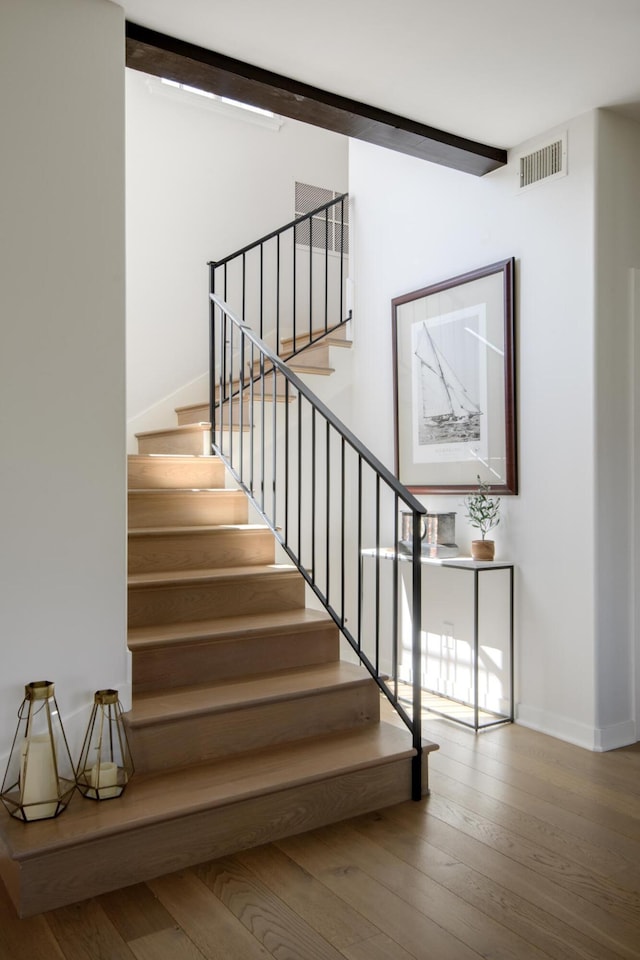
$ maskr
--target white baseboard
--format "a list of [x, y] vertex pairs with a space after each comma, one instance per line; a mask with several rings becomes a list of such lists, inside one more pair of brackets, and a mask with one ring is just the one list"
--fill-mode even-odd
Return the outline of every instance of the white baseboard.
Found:
[[637, 736], [636, 725], [632, 720], [604, 728], [598, 728], [577, 722], [569, 718], [554, 714], [520, 703], [517, 708], [516, 723], [592, 751], [601, 752], [618, 748], [636, 742]]
[[638, 732], [634, 721], [628, 719], [628, 721], [603, 728], [596, 728], [595, 735], [594, 750], [599, 751], [606, 751], [619, 748], [634, 743], [638, 740]]

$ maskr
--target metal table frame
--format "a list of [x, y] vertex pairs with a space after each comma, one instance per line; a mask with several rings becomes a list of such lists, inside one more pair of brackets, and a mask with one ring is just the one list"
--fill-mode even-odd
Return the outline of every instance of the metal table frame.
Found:
[[[439, 566], [473, 573], [473, 661], [472, 665], [474, 692], [474, 702], [471, 704], [448, 697], [440, 692], [423, 688], [426, 692], [445, 700], [456, 702], [473, 709], [473, 724], [467, 721], [437, 708], [424, 706], [424, 709], [478, 732], [498, 725], [514, 722], [515, 717], [514, 698], [514, 564], [510, 562], [496, 561], [476, 561], [470, 558], [459, 557], [451, 558], [434, 558], [422, 556], [421, 564]], [[480, 724], [479, 720], [480, 708], [478, 703], [479, 695], [479, 643], [480, 639], [479, 618], [480, 574], [493, 570], [509, 570], [509, 711], [508, 715], [496, 714], [495, 720]], [[378, 552], [374, 548], [362, 550], [362, 558], [379, 556], [380, 558], [407, 562], [411, 560], [410, 555], [388, 548], [381, 548]], [[493, 713], [483, 708], [484, 713]]]

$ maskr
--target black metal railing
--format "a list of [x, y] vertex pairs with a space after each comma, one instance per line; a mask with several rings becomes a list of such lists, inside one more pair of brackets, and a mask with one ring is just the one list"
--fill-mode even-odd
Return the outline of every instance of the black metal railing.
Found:
[[[421, 622], [420, 525], [426, 509], [284, 363], [216, 294], [211, 295], [211, 355], [210, 410], [213, 452], [224, 459], [229, 470], [273, 532], [289, 559], [297, 566], [314, 595], [331, 616], [346, 640], [411, 731], [414, 749], [412, 796], [421, 798]], [[401, 556], [399, 520], [401, 508], [412, 515], [412, 535]], [[385, 544], [398, 546], [386, 552]]]
[[351, 318], [346, 306], [345, 288], [348, 271], [349, 236], [348, 213], [348, 194], [343, 194], [218, 261], [209, 261], [210, 293], [217, 295], [279, 355], [289, 358], [322, 338]]

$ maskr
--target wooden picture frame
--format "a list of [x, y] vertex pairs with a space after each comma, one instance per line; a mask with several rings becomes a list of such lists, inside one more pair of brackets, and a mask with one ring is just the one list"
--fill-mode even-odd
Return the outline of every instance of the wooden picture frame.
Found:
[[469, 492], [477, 487], [479, 478], [499, 494], [517, 494], [514, 257], [392, 299], [396, 476], [411, 492], [419, 494]]

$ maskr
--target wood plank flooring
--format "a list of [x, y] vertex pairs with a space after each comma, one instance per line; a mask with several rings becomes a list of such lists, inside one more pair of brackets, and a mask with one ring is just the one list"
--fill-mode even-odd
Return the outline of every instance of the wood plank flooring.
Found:
[[28, 920], [18, 920], [0, 884], [0, 960], [141, 960], [388, 960], [546, 960], [640, 960], [640, 744], [605, 754], [593, 754], [515, 725], [477, 734], [426, 714], [425, 736], [441, 745], [430, 761], [432, 796], [417, 804], [410, 802], [209, 863]]

